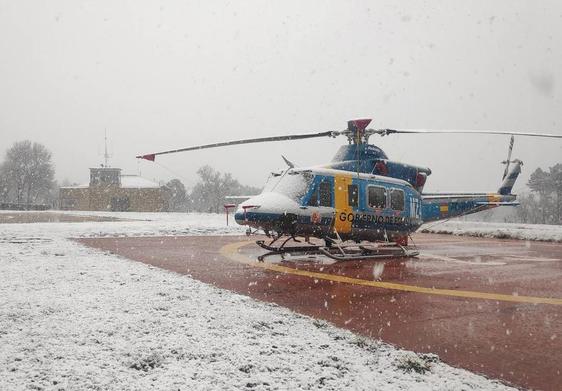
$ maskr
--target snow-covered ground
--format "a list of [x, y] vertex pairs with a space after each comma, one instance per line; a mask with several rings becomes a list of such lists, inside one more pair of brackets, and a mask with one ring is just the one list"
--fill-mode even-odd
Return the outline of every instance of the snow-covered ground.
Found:
[[450, 221], [431, 223], [421, 227], [420, 231], [430, 233], [447, 234], [471, 236], [497, 238], [503, 238], [527, 240], [538, 241], [545, 241], [562, 242], [562, 226], [554, 225], [525, 224], [509, 223], [491, 223], [467, 221], [450, 220]]
[[51, 390], [228, 389], [315, 389], [424, 390], [505, 390], [509, 388], [495, 381], [446, 365], [430, 355], [417, 355], [378, 341], [365, 339], [326, 323], [300, 315], [278, 306], [261, 302], [207, 285], [187, 277], [84, 247], [66, 238], [71, 237], [101, 235], [197, 235], [213, 233], [230, 234], [242, 232], [239, 227], [225, 228], [224, 216], [172, 214], [124, 214], [125, 218], [140, 218], [151, 221], [76, 223], [0, 224], [0, 390], [37, 389]]
[[[234, 222], [231, 214], [230, 219], [230, 225], [226, 227], [226, 219], [224, 214], [194, 213], [151, 213], [129, 212], [117, 212], [48, 211], [44, 212], [16, 212], [29, 214], [48, 213], [61, 213], [76, 216], [95, 216], [119, 218], [127, 221], [93, 222], [70, 223], [62, 226], [57, 223], [10, 224], [14, 226], [0, 228], [0, 233], [6, 230], [20, 234], [37, 235], [41, 236], [47, 233], [61, 237], [73, 236], [77, 237], [110, 236], [150, 236], [159, 235], [163, 236], [178, 235], [223, 235], [232, 234], [237, 235], [245, 233], [245, 227], [239, 225]], [[14, 211], [0, 211], [0, 213], [14, 213]], [[63, 227], [70, 227], [70, 229], [63, 229]]]

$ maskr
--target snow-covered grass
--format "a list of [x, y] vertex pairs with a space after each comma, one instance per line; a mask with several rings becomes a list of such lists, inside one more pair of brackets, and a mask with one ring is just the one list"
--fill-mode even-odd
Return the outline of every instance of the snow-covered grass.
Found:
[[[128, 221], [90, 222], [64, 223], [50, 223], [14, 224], [8, 231], [14, 233], [41, 236], [47, 234], [66, 238], [70, 236], [78, 237], [109, 236], [152, 236], [159, 235], [163, 236], [178, 235], [204, 235], [208, 234], [221, 235], [233, 235], [244, 234], [246, 228], [234, 222], [231, 215], [230, 220], [230, 225], [226, 227], [226, 219], [224, 214], [199, 213], [152, 213], [130, 212], [105, 212], [83, 211], [53, 211], [39, 212], [16, 212], [33, 214], [42, 213], [61, 213], [73, 216], [91, 216], [112, 217]], [[8, 227], [0, 228], [0, 233]], [[63, 226], [68, 228], [62, 229]]]
[[505, 390], [509, 387], [480, 376], [445, 365], [432, 355], [420, 355], [397, 349], [387, 344], [363, 338], [329, 324], [300, 315], [278, 306], [261, 302], [207, 285], [187, 277], [84, 247], [67, 239], [72, 236], [119, 235], [236, 233], [225, 229], [224, 222], [207, 215], [187, 215], [175, 216], [151, 214], [152, 222], [0, 224], [0, 390], [34, 389], [56, 390], [223, 389], [270, 389]]
[[431, 223], [421, 227], [421, 232], [443, 234], [448, 234], [470, 236], [495, 238], [516, 239], [538, 241], [543, 241], [562, 242], [562, 226], [556, 225], [525, 224], [509, 223], [492, 223], [452, 220], [439, 223]]

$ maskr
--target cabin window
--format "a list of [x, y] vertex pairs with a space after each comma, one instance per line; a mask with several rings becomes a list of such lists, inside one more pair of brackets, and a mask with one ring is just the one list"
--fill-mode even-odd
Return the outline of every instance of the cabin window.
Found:
[[358, 186], [356, 185], [348, 185], [348, 205], [353, 207], [357, 207], [358, 205]]
[[401, 190], [396, 189], [392, 189], [390, 192], [391, 204], [391, 208], [394, 210], [404, 211], [404, 192]]
[[331, 207], [332, 205], [332, 185], [331, 183], [326, 181], [327, 182], [321, 182], [319, 186], [319, 206]]
[[387, 201], [386, 198], [386, 191], [384, 187], [368, 186], [368, 203], [369, 207], [377, 209], [382, 209], [386, 208]]

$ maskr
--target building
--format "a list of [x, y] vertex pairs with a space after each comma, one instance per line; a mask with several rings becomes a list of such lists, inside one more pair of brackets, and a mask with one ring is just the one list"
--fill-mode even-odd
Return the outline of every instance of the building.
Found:
[[100, 167], [102, 168], [90, 168], [90, 180], [88, 184], [70, 187], [61, 187], [59, 194], [60, 207], [64, 210], [112, 211], [158, 212], [168, 210], [169, 189], [151, 181], [136, 175], [123, 175], [120, 168]]

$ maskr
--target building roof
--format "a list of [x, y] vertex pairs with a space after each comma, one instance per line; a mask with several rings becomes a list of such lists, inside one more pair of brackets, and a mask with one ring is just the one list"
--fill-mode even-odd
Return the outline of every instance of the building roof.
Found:
[[136, 175], [121, 175], [121, 188], [160, 188], [160, 185], [157, 183], [141, 177]]
[[[121, 184], [120, 188], [160, 188], [161, 186], [157, 183], [147, 179], [141, 177], [137, 175], [120, 175]], [[60, 188], [87, 188], [90, 186], [89, 183], [73, 186], [66, 186]]]

